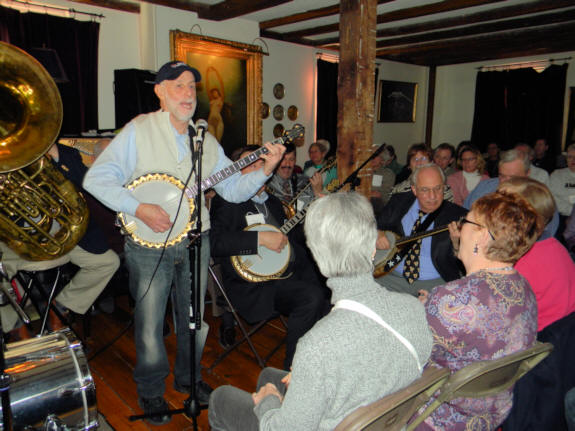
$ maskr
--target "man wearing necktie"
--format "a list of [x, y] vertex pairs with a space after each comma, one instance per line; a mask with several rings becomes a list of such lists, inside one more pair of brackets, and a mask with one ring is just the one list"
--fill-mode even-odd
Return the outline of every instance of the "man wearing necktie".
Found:
[[[402, 237], [409, 236], [436, 229], [458, 220], [466, 214], [467, 210], [455, 204], [444, 200], [443, 191], [445, 184], [445, 177], [441, 168], [434, 164], [426, 164], [416, 169], [410, 178], [411, 191], [394, 195], [383, 209], [378, 218], [378, 230], [383, 231], [391, 231]], [[409, 242], [397, 253], [390, 251], [388, 257], [400, 263], [386, 275], [377, 279], [379, 283], [390, 290], [404, 292], [417, 296], [420, 289], [429, 291], [436, 286], [460, 277], [461, 266], [453, 251], [453, 246], [447, 230], [440, 233]], [[378, 249], [387, 250], [391, 248], [388, 238], [380, 231], [377, 244]]]

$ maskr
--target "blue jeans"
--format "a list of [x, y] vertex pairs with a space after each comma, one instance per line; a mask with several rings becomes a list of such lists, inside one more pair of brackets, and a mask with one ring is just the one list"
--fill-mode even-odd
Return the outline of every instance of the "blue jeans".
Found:
[[[130, 292], [135, 302], [135, 340], [137, 360], [134, 375], [137, 386], [138, 394], [142, 399], [163, 396], [165, 389], [165, 378], [169, 375], [170, 368], [163, 338], [163, 325], [167, 302], [172, 288], [174, 289], [172, 306], [175, 310], [176, 322], [177, 352], [174, 373], [175, 380], [180, 385], [190, 385], [190, 336], [189, 325], [191, 278], [188, 245], [188, 239], [166, 249], [151, 284], [150, 280], [163, 250], [142, 247], [127, 238], [125, 248], [126, 262], [129, 270]], [[201, 272], [200, 309], [203, 313], [205, 292], [207, 287], [207, 271], [210, 253], [209, 236], [205, 232], [202, 236], [201, 259], [200, 264]], [[201, 330], [195, 333], [196, 358], [195, 359], [196, 381], [201, 380], [200, 360], [209, 328], [202, 320]]]
[[[225, 385], [219, 387], [213, 391], [210, 397], [208, 414], [209, 422], [212, 431], [259, 431], [259, 421], [254, 412], [254, 402], [250, 393], [229, 385]], [[262, 370], [259, 376], [257, 385], [256, 392], [263, 386], [268, 383], [273, 383], [278, 389], [281, 394], [285, 395], [286, 387], [280, 380], [289, 373], [283, 370], [267, 367]]]

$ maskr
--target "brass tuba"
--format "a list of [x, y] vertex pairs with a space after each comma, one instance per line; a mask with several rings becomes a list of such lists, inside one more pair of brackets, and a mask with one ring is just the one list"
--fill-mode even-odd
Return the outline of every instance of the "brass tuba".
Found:
[[62, 122], [62, 102], [56, 85], [48, 73], [34, 58], [14, 46], [0, 42], [0, 239], [23, 259], [35, 261], [52, 260], [70, 251], [83, 236], [87, 228], [88, 216], [87, 204], [83, 197], [52, 163], [45, 154], [57, 138]]

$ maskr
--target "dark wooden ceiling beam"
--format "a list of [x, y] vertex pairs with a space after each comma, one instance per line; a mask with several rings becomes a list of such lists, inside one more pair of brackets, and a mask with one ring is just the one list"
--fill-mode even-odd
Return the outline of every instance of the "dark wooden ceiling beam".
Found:
[[409, 46], [377, 49], [377, 58], [428, 66], [433, 65], [438, 66], [471, 62], [476, 62], [514, 57], [533, 56], [575, 50], [575, 23], [571, 23], [552, 25], [535, 30], [530, 29], [490, 35]]
[[[394, 11], [381, 14], [377, 16], [378, 24], [388, 22], [421, 16], [426, 16], [431, 14], [462, 9], [491, 3], [500, 2], [506, 0], [451, 0], [451, 1], [436, 3], [405, 9], [401, 9]], [[283, 33], [284, 41], [300, 40], [306, 37], [335, 32], [339, 32], [339, 23], [329, 24], [330, 25], [316, 26], [305, 29]], [[261, 36], [268, 37], [263, 31]]]
[[450, 0], [448, 1], [442, 1], [415, 7], [397, 10], [378, 15], [377, 20], [378, 24], [395, 21], [431, 15], [439, 13], [464, 9], [472, 7], [495, 3], [504, 1], [506, 0]]
[[391, 37], [424, 32], [484, 22], [516, 17], [523, 15], [545, 12], [563, 8], [573, 6], [573, 0], [558, 0], [550, 1], [544, 0], [497, 8], [471, 14], [464, 14], [454, 17], [431, 21], [423, 23], [384, 28], [377, 31], [376, 37]]
[[377, 41], [377, 48], [405, 45], [416, 44], [433, 41], [471, 36], [490, 33], [528, 28], [533, 28], [546, 25], [561, 23], [568, 21], [575, 21], [575, 8], [564, 11], [538, 15], [521, 18], [489, 23], [474, 25], [455, 29], [425, 33], [412, 36], [398, 37]]
[[290, 2], [294, 0], [225, 0], [213, 5], [198, 14], [200, 18], [218, 21], [239, 17], [251, 13]]
[[[267, 30], [267, 29], [295, 23], [323, 17], [338, 14], [340, 10], [339, 5], [335, 5], [307, 11], [279, 18], [260, 22], [260, 30]], [[377, 0], [377, 5], [381, 4], [393, 2], [398, 0]]]
[[135, 13], [140, 13], [140, 8], [139, 4], [134, 3], [120, 0], [71, 0], [75, 3], [87, 4], [93, 6], [101, 7], [109, 9], [118, 10], [126, 12]]

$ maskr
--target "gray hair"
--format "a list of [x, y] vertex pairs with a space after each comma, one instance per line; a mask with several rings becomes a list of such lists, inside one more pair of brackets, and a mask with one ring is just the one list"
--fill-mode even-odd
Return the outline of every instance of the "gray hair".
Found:
[[522, 160], [526, 174], [530, 168], [530, 163], [529, 156], [524, 152], [516, 149], [512, 149], [502, 152], [500, 155], [500, 159], [498, 165], [500, 168], [502, 164], [512, 162], [516, 160]]
[[372, 257], [376, 247], [377, 231], [374, 213], [370, 202], [363, 196], [354, 192], [342, 192], [328, 195], [318, 199], [311, 203], [307, 212], [304, 229], [308, 245], [321, 272], [326, 277], [332, 277], [351, 276], [373, 272], [373, 264]]
[[568, 147], [567, 145], [566, 152], [573, 150], [575, 150], [575, 143], [572, 143], [574, 144], [570, 144]]
[[317, 146], [320, 150], [322, 153], [326, 154], [330, 149], [330, 144], [328, 140], [324, 139], [318, 139], [318, 140], [310, 145], [310, 149], [313, 146]]
[[422, 169], [431, 168], [436, 169], [440, 176], [441, 176], [442, 182], [444, 185], [446, 181], [446, 177], [444, 171], [443, 173], [443, 169], [434, 163], [428, 163], [421, 166], [420, 166], [413, 172], [409, 178], [411, 187], [412, 186], [416, 186], [419, 173]]

